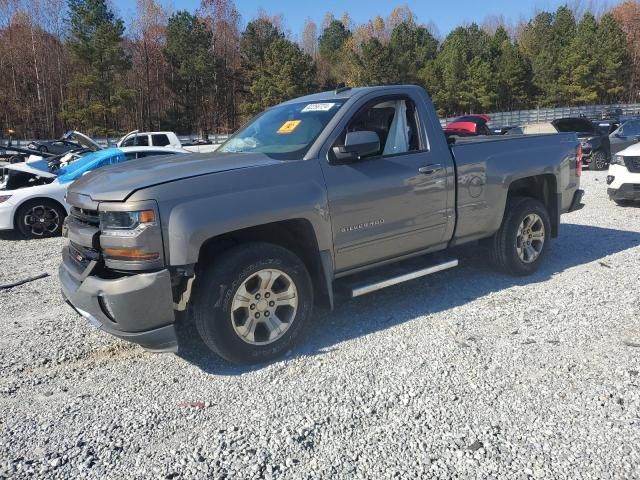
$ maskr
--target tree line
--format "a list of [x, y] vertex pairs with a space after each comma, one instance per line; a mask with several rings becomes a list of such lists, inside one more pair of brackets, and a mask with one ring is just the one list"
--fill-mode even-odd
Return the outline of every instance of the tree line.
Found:
[[353, 86], [402, 83], [421, 84], [428, 89], [441, 115], [640, 100], [640, 1], [627, 0], [608, 11], [595, 13], [562, 6], [554, 12], [542, 11], [512, 27], [499, 17], [488, 18], [484, 23], [460, 26], [442, 38], [433, 24], [423, 25], [406, 5], [395, 8], [386, 19], [379, 16], [357, 26], [346, 13], [339, 18], [328, 12], [320, 25], [308, 19], [299, 37], [287, 30], [283, 16], [260, 11], [245, 26], [232, 0], [203, 0], [195, 13], [184, 10], [170, 12], [155, 0], [137, 0], [135, 18], [126, 26], [106, 0], [0, 0], [0, 137], [14, 129], [16, 137], [54, 137], [70, 127], [95, 135], [116, 135], [133, 129], [174, 130], [180, 133], [227, 133], [264, 108], [293, 97], [343, 84]]

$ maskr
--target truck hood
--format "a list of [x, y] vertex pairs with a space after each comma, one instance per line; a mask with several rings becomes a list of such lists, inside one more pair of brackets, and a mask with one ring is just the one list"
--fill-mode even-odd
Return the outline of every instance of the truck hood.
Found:
[[105, 167], [87, 174], [75, 181], [69, 188], [69, 192], [88, 195], [95, 201], [123, 201], [135, 191], [156, 185], [199, 176], [240, 169], [278, 163], [280, 162], [260, 153], [204, 153], [201, 154], [166, 155], [135, 160], [116, 165]]

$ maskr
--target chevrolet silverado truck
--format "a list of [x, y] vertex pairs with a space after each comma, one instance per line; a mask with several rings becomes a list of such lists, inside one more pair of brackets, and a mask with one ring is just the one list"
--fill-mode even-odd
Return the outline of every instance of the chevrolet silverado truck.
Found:
[[69, 186], [66, 199], [72, 207], [66, 222], [63, 261], [58, 273], [64, 297], [78, 313], [103, 330], [153, 351], [177, 351], [179, 343], [175, 322], [193, 321], [204, 343], [219, 356], [236, 363], [261, 363], [290, 350], [309, 322], [314, 304], [334, 306], [334, 298], [355, 297], [458, 265], [449, 248], [476, 241], [481, 256], [487, 247], [498, 268], [513, 275], [534, 273], [546, 257], [551, 239], [559, 234], [561, 214], [581, 208], [581, 147], [574, 133], [533, 136], [475, 138], [452, 144], [446, 140], [428, 94], [418, 86], [385, 86], [336, 90], [295, 99], [266, 110], [236, 133], [214, 153], [138, 160], [87, 174]]

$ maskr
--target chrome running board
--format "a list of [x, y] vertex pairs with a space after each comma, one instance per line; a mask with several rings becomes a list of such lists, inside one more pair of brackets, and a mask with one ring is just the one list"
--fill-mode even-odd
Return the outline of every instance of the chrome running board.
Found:
[[351, 287], [351, 297], [353, 298], [368, 294], [381, 289], [426, 276], [445, 270], [456, 267], [459, 263], [457, 259], [452, 259], [440, 263], [416, 270], [407, 272], [399, 275], [388, 278], [372, 283], [368, 283], [357, 285]]

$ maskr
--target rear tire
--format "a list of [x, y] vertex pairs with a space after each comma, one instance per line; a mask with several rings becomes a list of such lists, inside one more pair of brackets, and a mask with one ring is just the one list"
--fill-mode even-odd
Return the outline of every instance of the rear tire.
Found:
[[606, 170], [608, 163], [607, 157], [604, 151], [599, 151], [595, 152], [591, 162], [592, 167], [593, 165], [593, 170], [598, 171]]
[[194, 293], [192, 315], [197, 329], [204, 343], [214, 352], [228, 361], [239, 364], [253, 364], [267, 362], [287, 352], [301, 336], [311, 315], [313, 304], [313, 291], [311, 279], [302, 261], [287, 249], [269, 243], [248, 243], [233, 248], [202, 268]]
[[59, 236], [61, 233], [64, 219], [66, 216], [66, 211], [59, 203], [46, 199], [37, 199], [26, 202], [17, 209], [15, 220], [15, 225], [19, 232], [26, 238], [30, 239]]
[[507, 201], [503, 222], [499, 230], [491, 239], [491, 250], [493, 260], [498, 269], [509, 274], [519, 276], [529, 275], [538, 270], [548, 251], [551, 233], [551, 227], [549, 215], [544, 205], [537, 200], [529, 197], [513, 197]]

